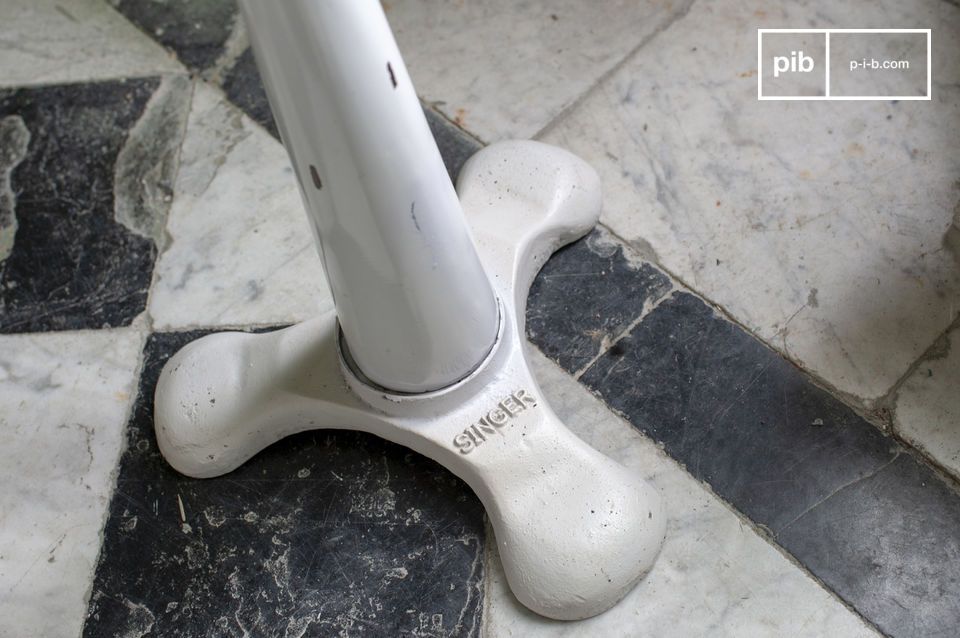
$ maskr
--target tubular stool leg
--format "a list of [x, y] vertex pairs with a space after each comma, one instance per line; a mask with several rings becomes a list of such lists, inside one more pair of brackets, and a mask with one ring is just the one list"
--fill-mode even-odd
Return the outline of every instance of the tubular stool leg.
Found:
[[564, 427], [542, 396], [524, 355], [524, 310], [532, 277], [555, 249], [589, 232], [598, 219], [601, 203], [599, 178], [589, 165], [566, 151], [531, 141], [499, 142], [479, 151], [463, 168], [455, 191], [448, 178], [380, 5], [376, 0], [240, 0], [276, 119], [296, 172], [336, 305], [336, 312], [267, 334], [217, 333], [192, 342], [171, 358], [161, 373], [155, 396], [155, 428], [161, 451], [174, 469], [193, 477], [212, 477], [228, 473], [273, 442], [303, 430], [352, 427], [406, 446], [443, 464], [471, 487], [487, 508], [510, 587], [520, 601], [534, 611], [556, 619], [580, 619], [600, 613], [620, 600], [652, 567], [664, 538], [666, 517], [659, 494], [640, 477], [588, 446]]

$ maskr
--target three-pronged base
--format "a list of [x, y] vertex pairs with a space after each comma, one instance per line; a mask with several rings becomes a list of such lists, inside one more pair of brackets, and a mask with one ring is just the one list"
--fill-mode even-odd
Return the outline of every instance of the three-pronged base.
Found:
[[532, 278], [555, 249], [587, 233], [597, 221], [601, 203], [598, 177], [588, 165], [568, 152], [535, 142], [507, 142], [491, 145], [470, 159], [460, 175], [458, 190], [478, 251], [500, 300], [500, 330], [491, 352], [470, 376], [445, 389], [423, 394], [394, 394], [366, 383], [346, 361], [334, 313], [267, 334], [219, 333], [194, 341], [175, 355], [162, 370], [155, 397], [156, 431], [160, 449], [172, 467], [189, 476], [210, 477], [230, 472], [271, 443], [302, 430], [333, 428], [361, 429], [408, 447], [441, 463], [472, 487], [488, 511], [509, 584], [519, 600], [535, 612], [557, 619], [582, 619], [601, 612], [618, 602], [652, 566], [665, 535], [665, 515], [658, 493], [641, 478], [585, 444], [565, 428], [545, 402], [525, 360], [523, 346], [525, 301]]

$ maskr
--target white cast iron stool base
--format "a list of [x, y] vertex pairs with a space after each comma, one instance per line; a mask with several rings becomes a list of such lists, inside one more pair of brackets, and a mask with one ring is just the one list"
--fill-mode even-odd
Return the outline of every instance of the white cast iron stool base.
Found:
[[490, 518], [510, 587], [521, 603], [538, 613], [555, 619], [581, 619], [600, 613], [617, 603], [651, 568], [665, 535], [665, 514], [658, 492], [640, 477], [593, 449], [567, 430], [544, 400], [524, 358], [524, 313], [529, 284], [553, 250], [587, 233], [597, 221], [601, 202], [598, 176], [585, 162], [565, 151], [536, 142], [502, 142], [480, 151], [463, 168], [457, 189], [479, 253], [501, 303], [500, 335], [487, 358], [471, 375], [451, 387], [425, 394], [400, 395], [370, 386], [360, 379], [342, 357], [335, 313], [267, 334], [217, 333], [192, 342], [171, 358], [162, 371], [155, 396], [156, 432], [161, 452], [175, 469], [192, 477], [212, 477], [229, 472], [275, 441], [300, 431], [324, 428], [350, 428], [372, 433], [436, 460], [465, 481], [480, 498]]

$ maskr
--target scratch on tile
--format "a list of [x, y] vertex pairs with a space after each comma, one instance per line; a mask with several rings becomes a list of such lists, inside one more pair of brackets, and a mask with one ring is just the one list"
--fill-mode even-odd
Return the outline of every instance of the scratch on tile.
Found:
[[845, 484], [837, 488], [830, 493], [813, 504], [783, 526], [773, 537], [777, 537], [797, 522], [805, 517], [813, 511], [840, 493], [875, 476], [896, 461], [903, 454], [902, 450], [898, 450], [891, 459], [883, 463], [872, 471]]

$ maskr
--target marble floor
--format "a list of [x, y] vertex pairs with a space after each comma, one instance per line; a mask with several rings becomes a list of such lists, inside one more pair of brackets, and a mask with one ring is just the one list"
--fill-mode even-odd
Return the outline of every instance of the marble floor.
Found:
[[[531, 137], [567, 148], [591, 162], [604, 182], [602, 225], [549, 260], [533, 285], [526, 314], [530, 354], [544, 395], [577, 436], [646, 476], [666, 498], [670, 523], [666, 545], [653, 571], [623, 602], [593, 620], [561, 623], [525, 611], [509, 591], [483, 508], [464, 483], [427, 458], [369, 436], [336, 431], [301, 434], [278, 444], [228, 476], [197, 482], [166, 466], [152, 436], [152, 393], [160, 367], [180, 346], [212, 330], [272, 330], [334, 309], [280, 139], [233, 0], [4, 0], [0, 32], [0, 600], [0, 638], [79, 636], [956, 636], [960, 621], [960, 8], [955, 0], [829, 2], [604, 0], [383, 0], [450, 176], [484, 143]], [[756, 99], [756, 28], [933, 28], [931, 102], [761, 102]]]

